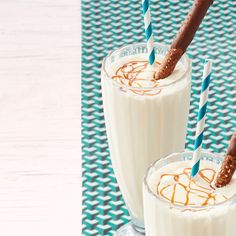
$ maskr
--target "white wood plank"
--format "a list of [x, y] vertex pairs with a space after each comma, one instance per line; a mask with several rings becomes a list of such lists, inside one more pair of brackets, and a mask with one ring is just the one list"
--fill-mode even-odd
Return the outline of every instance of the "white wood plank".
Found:
[[0, 2], [0, 235], [7, 236], [20, 235], [24, 236], [33, 235], [56, 236], [81, 235], [80, 230], [80, 155], [80, 56], [80, 3], [76, 0], [23, 0], [19, 1], [9, 0]]

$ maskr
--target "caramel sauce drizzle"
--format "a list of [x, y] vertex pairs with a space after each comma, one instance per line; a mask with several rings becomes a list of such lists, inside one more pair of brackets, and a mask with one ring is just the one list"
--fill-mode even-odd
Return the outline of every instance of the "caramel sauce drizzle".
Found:
[[[126, 63], [122, 66], [118, 68], [115, 74], [112, 78], [121, 84], [124, 85], [131, 87], [135, 87], [139, 88], [148, 87], [144, 85], [145, 81], [149, 81], [151, 84], [149, 85], [150, 89], [141, 90], [135, 89], [130, 89], [130, 91], [138, 95], [146, 95], [151, 96], [159, 94], [161, 90], [160, 89], [154, 90], [152, 89], [157, 87], [159, 83], [158, 82], [158, 81], [154, 79], [148, 80], [142, 77], [141, 72], [145, 72], [145, 68], [146, 70], [148, 66], [148, 61], [131, 61], [127, 63]], [[155, 62], [158, 66], [161, 63]]]
[[[198, 175], [209, 187], [209, 188], [201, 185], [201, 184], [196, 181], [196, 179], [192, 179], [190, 176], [191, 168], [185, 168], [182, 173], [176, 174], [162, 174], [160, 178], [160, 181], [157, 187], [157, 194], [173, 204], [183, 205], [188, 206], [205, 206], [209, 205], [209, 201], [212, 199], [215, 205], [216, 201], [216, 194], [214, 193], [216, 189], [213, 185], [214, 177], [215, 179], [216, 171], [213, 169], [209, 168], [205, 168], [200, 170]], [[175, 200], [176, 191], [177, 185], [181, 187], [186, 193], [185, 197], [185, 201], [183, 202]], [[167, 177], [165, 176], [173, 177], [174, 183], [169, 184], [159, 189], [159, 188], [162, 178]], [[201, 204], [198, 204], [190, 203], [190, 199], [189, 194], [195, 195], [199, 198], [202, 198], [203, 200]], [[173, 190], [171, 197], [165, 196], [164, 191], [168, 188], [172, 188]], [[188, 185], [186, 185], [180, 182], [180, 177], [183, 176], [188, 179]], [[204, 171], [206, 171], [211, 172], [211, 176], [207, 177], [204, 173]], [[223, 195], [222, 197], [226, 200], [228, 198]], [[197, 188], [193, 186], [197, 186], [199, 188]]]

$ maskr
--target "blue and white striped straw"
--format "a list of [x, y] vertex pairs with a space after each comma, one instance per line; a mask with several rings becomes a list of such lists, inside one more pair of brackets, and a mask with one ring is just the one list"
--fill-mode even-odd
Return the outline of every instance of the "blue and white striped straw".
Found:
[[196, 131], [195, 141], [193, 157], [193, 161], [191, 173], [191, 177], [195, 177], [197, 174], [199, 170], [200, 160], [202, 145], [204, 129], [206, 116], [207, 103], [208, 97], [210, 80], [212, 67], [212, 62], [209, 60], [205, 60], [203, 75], [202, 85], [201, 92], [199, 108], [198, 115], [198, 121]]
[[149, 4], [149, 0], [142, 0], [143, 12], [145, 28], [146, 37], [147, 41], [147, 46], [149, 58], [149, 64], [152, 65], [155, 61], [155, 53], [153, 44], [154, 44], [153, 34], [151, 20], [151, 16]]

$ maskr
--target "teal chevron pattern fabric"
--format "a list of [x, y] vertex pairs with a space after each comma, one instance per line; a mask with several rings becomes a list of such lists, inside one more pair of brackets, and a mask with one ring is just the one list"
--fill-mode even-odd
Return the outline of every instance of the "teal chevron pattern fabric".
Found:
[[[100, 79], [100, 69], [102, 61], [109, 51], [126, 44], [137, 42], [145, 42], [145, 32], [143, 23], [142, 0], [82, 0], [82, 121], [82, 144], [83, 186], [83, 235], [89, 236], [104, 235], [112, 235], [116, 229], [129, 221], [129, 216], [114, 175], [110, 160], [103, 114]], [[188, 55], [193, 59], [192, 93], [186, 148], [193, 150], [199, 98], [201, 83], [202, 69], [205, 57], [213, 58], [212, 82], [210, 90], [206, 124], [204, 135], [203, 148], [216, 152], [224, 152], [230, 137], [236, 125], [235, 119], [236, 113], [236, 1], [217, 0], [210, 9], [188, 51]], [[170, 44], [176, 32], [191, 6], [192, 1], [158, 0], [150, 1], [152, 17], [152, 24], [155, 41]]]

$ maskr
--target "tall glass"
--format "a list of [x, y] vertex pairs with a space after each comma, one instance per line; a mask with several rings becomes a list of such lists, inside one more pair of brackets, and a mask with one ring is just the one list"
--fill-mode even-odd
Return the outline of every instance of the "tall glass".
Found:
[[[157, 161], [149, 167], [144, 178], [143, 190], [144, 198], [144, 206], [145, 224], [146, 236], [174, 236], [178, 235], [185, 236], [235, 236], [236, 204], [236, 195], [226, 201], [210, 206], [180, 206], [174, 205], [164, 200], [157, 195], [153, 194], [148, 184], [148, 179], [153, 173], [158, 171], [162, 167], [175, 162], [184, 161], [192, 159], [193, 153], [191, 152], [186, 152], [182, 153], [175, 153], [167, 157]], [[218, 165], [222, 162], [222, 158], [211, 153], [203, 152], [201, 158], [202, 160], [206, 160]]]
[[[146, 168], [157, 158], [159, 159], [173, 152], [183, 151], [184, 149], [189, 107], [191, 80], [191, 62], [185, 54], [179, 62], [184, 69], [184, 73], [179, 76], [174, 82], [167, 84], [163, 86], [139, 88], [121, 84], [112, 78], [113, 75], [111, 69], [116, 67], [117, 63], [121, 63], [129, 58], [133, 60], [142, 57], [147, 60], [148, 56], [145, 42], [135, 44], [122, 47], [109, 54], [103, 61], [101, 75], [104, 112], [110, 152], [112, 163], [117, 180], [124, 199], [128, 208], [131, 218], [132, 225], [137, 231], [144, 232], [142, 198], [142, 181]], [[157, 58], [164, 57], [169, 47], [155, 43], [155, 51]], [[125, 227], [120, 230], [120, 235], [126, 235], [126, 230], [131, 231]], [[147, 95], [144, 91], [148, 91]]]

